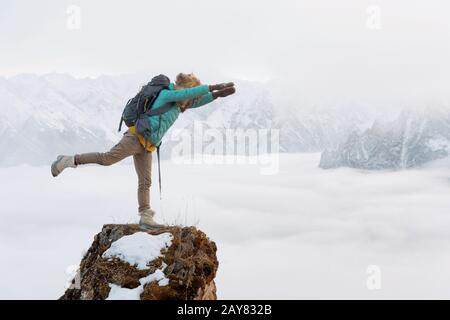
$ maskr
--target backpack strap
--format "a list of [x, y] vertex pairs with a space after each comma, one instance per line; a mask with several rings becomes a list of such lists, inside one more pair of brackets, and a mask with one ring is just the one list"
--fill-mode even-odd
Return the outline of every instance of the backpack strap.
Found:
[[122, 115], [119, 125], [118, 132], [120, 132], [122, 127], [123, 120], [123, 116]]
[[[161, 115], [165, 113], [175, 106], [174, 102], [170, 102], [156, 109], [151, 109], [145, 113], [148, 116]], [[160, 155], [160, 151], [161, 141], [157, 147], [157, 152], [158, 172], [158, 177], [159, 187], [160, 199], [162, 199], [161, 182], [161, 176]], [[161, 125], [161, 116], [159, 120], [159, 125]]]
[[161, 175], [160, 158], [160, 150], [161, 142], [157, 147], [157, 154], [158, 170], [158, 176], [160, 199], [162, 199], [161, 184]]
[[[122, 112], [122, 114], [119, 125], [118, 132], [120, 132], [122, 127], [123, 119], [123, 117], [125, 110]], [[132, 99], [129, 99], [127, 102], [126, 106], [128, 106], [128, 105]]]
[[140, 103], [141, 99], [141, 93], [139, 93], [138, 96], [137, 104], [136, 113], [136, 120], [140, 118], [139, 117], [143, 110], [143, 106], [142, 108]]

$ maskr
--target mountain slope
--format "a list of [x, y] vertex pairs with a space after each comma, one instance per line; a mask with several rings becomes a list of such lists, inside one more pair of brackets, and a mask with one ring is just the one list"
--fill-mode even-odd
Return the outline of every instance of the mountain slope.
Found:
[[322, 154], [319, 167], [327, 169], [344, 166], [365, 169], [400, 169], [418, 166], [431, 161], [447, 157], [450, 151], [450, 115], [448, 111], [425, 110], [421, 112], [402, 112], [395, 121], [387, 123], [375, 122], [371, 128], [363, 132], [355, 131], [341, 144], [337, 148], [325, 150]]

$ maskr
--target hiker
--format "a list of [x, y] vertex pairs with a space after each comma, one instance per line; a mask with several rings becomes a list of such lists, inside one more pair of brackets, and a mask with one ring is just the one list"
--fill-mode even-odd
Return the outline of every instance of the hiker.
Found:
[[70, 167], [75, 168], [80, 165], [87, 164], [97, 164], [105, 166], [111, 165], [132, 155], [136, 172], [138, 177], [138, 213], [140, 217], [139, 226], [145, 230], [164, 226], [154, 221], [155, 211], [150, 208], [150, 197], [152, 152], [159, 149], [162, 137], [173, 124], [180, 114], [188, 109], [200, 107], [220, 97], [225, 97], [235, 93], [234, 82], [211, 85], [202, 85], [198, 78], [193, 74], [181, 73], [177, 75], [175, 84], [171, 83], [169, 79], [163, 75], [155, 76], [150, 83], [143, 87], [139, 93], [134, 98], [129, 100], [122, 116], [119, 131], [123, 120], [127, 124], [128, 128], [119, 142], [110, 151], [103, 153], [96, 152], [72, 155], [59, 155], [51, 166], [51, 172], [54, 177], [58, 176], [63, 170]]

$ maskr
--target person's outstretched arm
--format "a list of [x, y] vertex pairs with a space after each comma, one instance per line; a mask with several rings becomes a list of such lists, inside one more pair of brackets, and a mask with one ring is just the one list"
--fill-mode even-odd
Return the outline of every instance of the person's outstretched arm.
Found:
[[231, 83], [221, 83], [223, 84], [209, 85], [201, 85], [190, 88], [175, 90], [161, 90], [160, 96], [164, 97], [165, 102], [174, 102], [192, 99], [198, 97], [205, 95], [211, 91], [216, 90], [224, 89], [235, 84]]
[[210, 92], [202, 96], [201, 97], [201, 98], [192, 104], [189, 108], [197, 108], [204, 105], [209, 103], [215, 100], [214, 99], [212, 92]]
[[160, 94], [160, 95], [165, 101], [166, 102], [175, 102], [192, 99], [206, 94], [209, 92], [209, 86], [207, 85], [201, 85], [190, 88], [175, 90], [162, 90]]

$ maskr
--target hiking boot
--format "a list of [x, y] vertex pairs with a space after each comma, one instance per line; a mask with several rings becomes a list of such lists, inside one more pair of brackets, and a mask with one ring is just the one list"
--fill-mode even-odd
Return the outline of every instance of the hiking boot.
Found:
[[51, 172], [53, 176], [54, 177], [58, 176], [63, 170], [69, 167], [76, 168], [77, 166], [75, 162], [74, 156], [69, 156], [59, 155], [56, 160], [52, 163], [51, 168]]
[[156, 223], [153, 218], [156, 212], [151, 209], [148, 209], [143, 211], [139, 212], [140, 217], [139, 225], [140, 229], [145, 230], [166, 227], [165, 225], [160, 224]]

